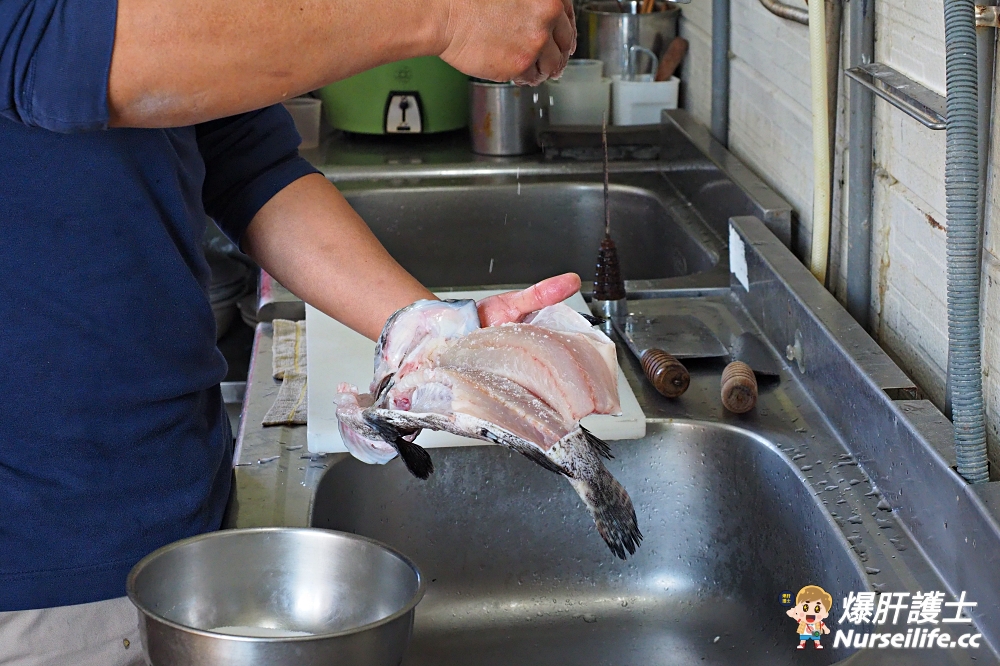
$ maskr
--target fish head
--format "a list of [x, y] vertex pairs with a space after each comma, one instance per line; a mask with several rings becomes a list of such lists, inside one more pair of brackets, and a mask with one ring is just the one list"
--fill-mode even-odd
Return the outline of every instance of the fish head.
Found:
[[374, 374], [370, 391], [377, 397], [378, 389], [386, 386], [387, 376], [400, 374], [417, 367], [425, 360], [443, 343], [466, 335], [480, 327], [479, 315], [474, 299], [458, 300], [421, 300], [399, 310], [389, 317], [376, 344], [374, 364]]
[[382, 439], [379, 432], [368, 423], [364, 417], [364, 410], [372, 405], [374, 398], [369, 394], [360, 394], [355, 386], [343, 383], [338, 386], [338, 394], [335, 400], [337, 407], [338, 428], [345, 446], [354, 457], [368, 464], [384, 464], [396, 457], [397, 451], [392, 445]]

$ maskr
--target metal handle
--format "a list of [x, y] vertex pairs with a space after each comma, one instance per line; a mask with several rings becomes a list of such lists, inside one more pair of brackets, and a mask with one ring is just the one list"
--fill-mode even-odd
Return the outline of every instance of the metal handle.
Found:
[[919, 122], [932, 130], [944, 130], [946, 126], [947, 107], [945, 97], [912, 80], [890, 67], [880, 63], [870, 63], [845, 70], [846, 75]]
[[631, 81], [637, 80], [638, 75], [636, 72], [636, 53], [641, 52], [649, 56], [652, 61], [651, 73], [654, 77], [659, 67], [659, 58], [652, 50], [638, 45], [633, 45], [629, 47], [627, 65], [625, 79]]

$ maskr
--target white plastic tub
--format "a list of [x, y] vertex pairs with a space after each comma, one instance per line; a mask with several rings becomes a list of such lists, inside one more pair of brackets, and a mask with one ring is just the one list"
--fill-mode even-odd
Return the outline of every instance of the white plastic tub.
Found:
[[670, 80], [659, 82], [648, 80], [629, 81], [618, 79], [613, 80], [612, 91], [613, 125], [640, 125], [660, 123], [662, 109], [677, 109], [680, 79], [674, 75]]

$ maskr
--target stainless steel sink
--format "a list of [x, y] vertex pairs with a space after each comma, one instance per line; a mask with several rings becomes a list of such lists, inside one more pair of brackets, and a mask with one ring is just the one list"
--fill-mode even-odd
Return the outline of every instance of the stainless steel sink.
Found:
[[[318, 486], [313, 512], [314, 526], [350, 531], [377, 539], [410, 555], [426, 577], [429, 592], [417, 610], [414, 638], [403, 665], [535, 665], [758, 664], [797, 663], [795, 628], [780, 603], [780, 593], [809, 583], [823, 586], [837, 601], [868, 586], [846, 541], [795, 465], [770, 441], [737, 427], [694, 421], [651, 422], [645, 439], [613, 445], [616, 458], [608, 466], [632, 495], [645, 539], [636, 556], [623, 563], [612, 556], [595, 531], [589, 516], [567, 481], [504, 449], [491, 446], [432, 450], [436, 471], [428, 482], [415, 480], [397, 460], [385, 466], [369, 466], [346, 457], [333, 463]], [[827, 650], [808, 655], [810, 664], [829, 664], [850, 654], [825, 640]]]
[[[430, 180], [407, 186], [384, 182], [343, 185], [344, 194], [392, 255], [421, 282], [434, 288], [530, 283], [561, 272], [576, 271], [587, 282], [593, 275], [599, 246], [604, 233], [603, 192], [599, 175], [585, 174], [563, 182], [537, 177], [495, 177], [490, 179]], [[630, 186], [613, 185], [610, 192], [612, 231], [626, 280], [656, 286], [668, 279], [706, 271], [716, 266], [725, 245], [692, 208], [668, 184], [662, 174], [646, 173], [630, 178]]]

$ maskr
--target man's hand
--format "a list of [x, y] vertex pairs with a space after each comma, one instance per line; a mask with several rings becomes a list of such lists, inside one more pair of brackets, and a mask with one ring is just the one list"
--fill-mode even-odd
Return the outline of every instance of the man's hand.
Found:
[[470, 75], [496, 81], [513, 80], [517, 84], [537, 85], [549, 78], [558, 78], [576, 47], [576, 29], [572, 0], [450, 0], [451, 5], [445, 36], [446, 46], [440, 56], [458, 69]]
[[572, 272], [549, 278], [521, 291], [513, 291], [488, 297], [480, 301], [477, 305], [482, 326], [493, 326], [511, 322], [519, 322], [527, 315], [544, 307], [558, 303], [570, 297], [580, 289], [581, 283], [579, 276]]

